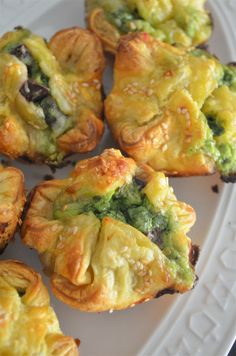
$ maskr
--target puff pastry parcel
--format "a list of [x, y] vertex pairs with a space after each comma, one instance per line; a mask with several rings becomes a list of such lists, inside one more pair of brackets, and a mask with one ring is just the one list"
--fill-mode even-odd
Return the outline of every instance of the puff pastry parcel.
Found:
[[147, 164], [157, 171], [162, 171], [169, 175], [178, 176], [200, 175], [211, 174], [217, 168], [224, 180], [235, 181], [236, 165], [236, 69], [233, 65], [224, 66], [214, 57], [202, 50], [186, 51], [178, 49], [153, 38], [144, 33], [126, 35], [121, 39], [115, 63], [115, 76], [113, 88], [105, 103], [106, 116], [114, 137], [119, 143], [123, 150], [138, 162]]
[[58, 164], [67, 155], [78, 152], [86, 152], [94, 149], [100, 139], [103, 132], [101, 86], [101, 80], [104, 67], [104, 57], [100, 41], [89, 31], [75, 27], [57, 32], [48, 43], [42, 38], [25, 29], [19, 28], [12, 32], [8, 32], [0, 38], [0, 152], [6, 154], [12, 158], [25, 157], [33, 161], [45, 162], [51, 164]]
[[13, 236], [17, 226], [17, 224], [21, 222], [20, 218], [22, 213], [25, 201], [24, 180], [23, 173], [22, 175], [21, 171], [15, 168], [9, 167], [4, 168], [4, 167], [0, 165], [0, 252], [4, 250], [9, 241]]
[[65, 336], [61, 332], [57, 318], [53, 310], [50, 306], [49, 296], [46, 288], [42, 282], [40, 275], [24, 264], [18, 261], [12, 260], [0, 261], [0, 354], [11, 356], [25, 356], [38, 355], [49, 356], [54, 355], [73, 356], [78, 355], [78, 350], [74, 338]]
[[[62, 180], [54, 180], [41, 183], [33, 192], [30, 206], [22, 230], [23, 242], [38, 251], [47, 272], [51, 273], [51, 283], [53, 291], [60, 300], [74, 307], [90, 312], [123, 309], [148, 300], [166, 293], [185, 292], [193, 288], [196, 278], [194, 270], [198, 251], [186, 235], [195, 221], [195, 212], [191, 207], [177, 200], [163, 173], [141, 171], [132, 159], [123, 157], [118, 150], [109, 149], [100, 156], [79, 162], [69, 178]], [[144, 185], [137, 177], [145, 175], [148, 182]]]
[[120, 36], [132, 32], [145, 32], [165, 42], [179, 46], [187, 47], [196, 46], [205, 42], [209, 39], [212, 31], [212, 22], [210, 16], [204, 8], [205, 0], [114, 0], [86, 0], [86, 4], [89, 27], [97, 34], [102, 41], [106, 50], [115, 53]]

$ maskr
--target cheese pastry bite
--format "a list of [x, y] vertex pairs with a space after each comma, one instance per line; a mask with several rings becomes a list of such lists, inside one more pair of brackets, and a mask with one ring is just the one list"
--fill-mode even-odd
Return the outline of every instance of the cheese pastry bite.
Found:
[[68, 356], [72, 356], [79, 355], [77, 347], [73, 338], [65, 336], [61, 332], [57, 318], [54, 311], [50, 305], [50, 299], [46, 288], [43, 283], [39, 274], [29, 267], [19, 261], [13, 260], [4, 260], [0, 262], [0, 306], [1, 314], [0, 319], [1, 323], [0, 330], [0, 355], [16, 356], [39, 355], [49, 356], [53, 355]]
[[[190, 206], [177, 200], [164, 174], [138, 168], [132, 159], [123, 157], [118, 150], [110, 149], [105, 151], [99, 156], [79, 162], [68, 179], [42, 182], [32, 193], [31, 201], [22, 230], [23, 243], [38, 251], [47, 272], [51, 274], [51, 283], [53, 292], [60, 300], [73, 307], [90, 312], [95, 312], [128, 308], [166, 293], [183, 293], [193, 288], [196, 278], [194, 268], [199, 250], [186, 235], [195, 221], [195, 212]], [[140, 182], [139, 177], [145, 177], [147, 183]]]
[[159, 41], [144, 33], [126, 35], [121, 39], [116, 58], [113, 88], [105, 103], [106, 116], [112, 132], [122, 149], [135, 159], [138, 163], [147, 164], [157, 171], [162, 171], [171, 176], [185, 176], [213, 174], [217, 168], [225, 181], [235, 181], [236, 167], [236, 68], [232, 66], [224, 66], [214, 57], [202, 50], [198, 49], [186, 52]]
[[204, 8], [205, 0], [147, 0], [85, 0], [86, 5], [88, 25], [99, 37], [102, 41], [105, 49], [114, 54], [121, 35], [133, 32], [145, 32], [167, 43], [183, 47], [187, 47], [196, 46], [207, 41], [212, 33], [212, 22], [210, 16]]
[[100, 41], [89, 31], [75, 27], [57, 32], [48, 43], [41, 37], [32, 33], [28, 29], [18, 28], [14, 31], [7, 33], [0, 38], [0, 152], [12, 158], [26, 157], [32, 161], [43, 162], [56, 165], [60, 163], [65, 156], [74, 153], [91, 151], [95, 148], [103, 133], [102, 111], [101, 82], [104, 66], [104, 57]]
[[15, 168], [11, 167], [4, 167], [0, 165], [0, 252], [2, 252], [14, 234], [18, 224], [21, 223], [21, 219], [20, 219], [23, 209], [25, 201], [24, 178], [21, 171]]

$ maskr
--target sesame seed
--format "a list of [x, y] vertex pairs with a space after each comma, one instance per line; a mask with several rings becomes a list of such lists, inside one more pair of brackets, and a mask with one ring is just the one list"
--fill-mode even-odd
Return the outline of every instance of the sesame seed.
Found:
[[111, 310], [110, 308], [109, 313], [112, 314], [114, 310], [112, 308]]
[[152, 96], [154, 93], [153, 89], [149, 88], [147, 91], [147, 95], [150, 96]]
[[156, 82], [155, 81], [153, 78], [150, 82], [151, 86], [152, 85]]
[[159, 146], [159, 140], [156, 138], [155, 137], [152, 141], [154, 146]]
[[98, 79], [94, 79], [93, 82], [93, 83], [98, 84], [100, 84], [100, 81]]
[[82, 83], [81, 85], [84, 87], [89, 87], [89, 84], [87, 83]]
[[185, 141], [186, 143], [190, 143], [192, 140], [192, 138], [190, 137], [186, 138]]
[[99, 90], [100, 90], [101, 86], [100, 82], [99, 84], [96, 85], [96, 89]]
[[8, 122], [6, 122], [5, 127], [8, 129], [10, 127], [10, 123]]
[[167, 151], [168, 147], [167, 144], [164, 144], [161, 149], [162, 153], [163, 152]]
[[137, 261], [134, 265], [135, 269], [140, 269], [140, 265], [141, 265], [140, 261]]
[[186, 123], [186, 127], [189, 128], [191, 125], [191, 123], [189, 119]]
[[132, 85], [136, 87], [138, 86], [138, 83], [137, 82], [133, 82]]
[[174, 175], [178, 175], [180, 173], [177, 171], [173, 171], [172, 174]]
[[78, 231], [78, 227], [76, 226], [74, 227], [73, 227], [71, 231], [72, 231], [72, 234], [75, 235]]
[[130, 306], [131, 308], [135, 307], [135, 304], [131, 304]]
[[53, 225], [51, 228], [52, 233], [53, 232], [56, 232], [58, 228], [58, 226], [57, 225]]
[[150, 298], [147, 298], [143, 301], [146, 302], [150, 301]]
[[142, 277], [146, 275], [146, 273], [147, 275], [146, 270], [142, 269], [143, 270], [140, 269], [137, 274]]
[[168, 124], [163, 122], [161, 125], [164, 129], [167, 129], [168, 128]]
[[165, 134], [164, 137], [167, 142], [169, 139], [169, 135], [167, 134]]
[[190, 120], [190, 113], [187, 111], [185, 114], [187, 120]]

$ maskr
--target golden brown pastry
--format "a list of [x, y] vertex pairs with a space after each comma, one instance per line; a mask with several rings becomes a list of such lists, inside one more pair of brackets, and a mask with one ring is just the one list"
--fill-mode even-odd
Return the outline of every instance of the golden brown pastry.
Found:
[[24, 178], [21, 171], [15, 168], [9, 167], [4, 168], [4, 167], [0, 165], [0, 252], [4, 250], [9, 241], [13, 237], [18, 223], [21, 223], [21, 219], [20, 219], [23, 209], [25, 201]]
[[236, 127], [235, 123], [236, 111], [236, 68], [232, 66], [223, 66], [217, 59], [206, 52], [199, 49], [189, 52], [165, 44], [144, 33], [126, 35], [121, 39], [115, 63], [114, 86], [105, 103], [106, 116], [113, 135], [123, 150], [140, 163], [149, 165], [154, 169], [173, 176], [183, 176], [211, 174], [217, 168], [225, 180], [234, 181], [236, 170]]
[[165, 42], [179, 46], [187, 47], [196, 46], [205, 42], [209, 39], [212, 31], [212, 22], [210, 17], [204, 8], [205, 0], [141, 0], [85, 0], [86, 6], [88, 22], [89, 27], [97, 34], [102, 41], [105, 49], [114, 54], [121, 35], [134, 32], [145, 32]]
[[[164, 174], [138, 168], [132, 159], [123, 157], [118, 150], [108, 149], [99, 156], [79, 162], [68, 179], [43, 182], [32, 193], [30, 206], [23, 225], [22, 234], [23, 242], [38, 251], [45, 268], [51, 275], [51, 283], [53, 291], [60, 300], [72, 306], [88, 312], [124, 309], [166, 293], [185, 292], [193, 288], [196, 277], [194, 271], [198, 250], [186, 235], [195, 221], [195, 212], [190, 206], [177, 200]], [[136, 179], [141, 176], [148, 180], [146, 184]]]
[[34, 161], [58, 165], [64, 157], [72, 153], [87, 152], [95, 148], [103, 133], [101, 83], [104, 66], [104, 57], [100, 41], [89, 31], [76, 27], [57, 32], [48, 43], [42, 38], [23, 28], [18, 28], [14, 31], [7, 33], [0, 38], [0, 152], [13, 158], [24, 157]]
[[11, 260], [0, 261], [0, 325], [0, 355], [16, 356], [39, 355], [50, 356], [54, 355], [67, 356], [71, 356], [78, 355], [78, 350], [74, 339], [63, 335], [60, 329], [58, 321], [54, 311], [50, 306], [49, 296], [46, 288], [42, 282], [40, 275], [32, 269], [19, 261]]

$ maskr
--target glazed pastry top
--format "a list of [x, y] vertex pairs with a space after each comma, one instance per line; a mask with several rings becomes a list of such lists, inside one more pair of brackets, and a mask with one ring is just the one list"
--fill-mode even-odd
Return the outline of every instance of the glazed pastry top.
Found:
[[25, 156], [34, 161], [43, 161], [58, 164], [66, 154], [76, 152], [85, 152], [93, 149], [101, 137], [103, 130], [103, 124], [101, 120], [102, 103], [101, 96], [101, 81], [104, 65], [104, 59], [102, 49], [99, 40], [89, 31], [77, 27], [57, 32], [48, 44], [43, 38], [32, 33], [26, 29], [17, 29], [13, 32], [6, 33], [0, 40], [0, 118], [1, 122], [0, 133], [0, 151], [14, 158]]
[[139, 162], [148, 164], [155, 169], [163, 171], [170, 175], [188, 175], [212, 173], [216, 165], [222, 175], [228, 176], [236, 172], [236, 132], [234, 123], [236, 114], [235, 99], [235, 80], [236, 69], [232, 66], [223, 66], [217, 59], [206, 52], [198, 49], [188, 52], [163, 43], [144, 33], [123, 36], [118, 49], [115, 65], [115, 75], [113, 88], [105, 103], [106, 115], [111, 129], [115, 137], [125, 151]]
[[32, 194], [31, 203], [24, 224], [22, 234], [24, 243], [38, 251], [46, 268], [51, 275], [53, 291], [62, 301], [86, 311], [102, 311], [110, 309], [122, 309], [151, 298], [167, 288], [173, 291], [183, 292], [192, 288], [195, 281], [194, 265], [190, 257], [192, 250], [191, 241], [186, 235], [196, 219], [194, 210], [189, 206], [177, 200], [164, 175], [148, 170], [146, 174], [147, 184], [143, 186], [136, 178], [142, 173], [143, 169], [138, 168], [133, 160], [122, 156], [118, 150], [109, 149], [100, 156], [79, 162], [68, 179], [47, 181], [39, 185]]
[[78, 355], [77, 347], [73, 338], [64, 336], [60, 330], [58, 321], [54, 312], [49, 303], [49, 296], [47, 291], [41, 280], [40, 275], [19, 261], [7, 260], [5, 261], [0, 261], [0, 322], [0, 351], [1, 355], [15, 355], [19, 356], [28, 355], [56, 355], [65, 356]]

